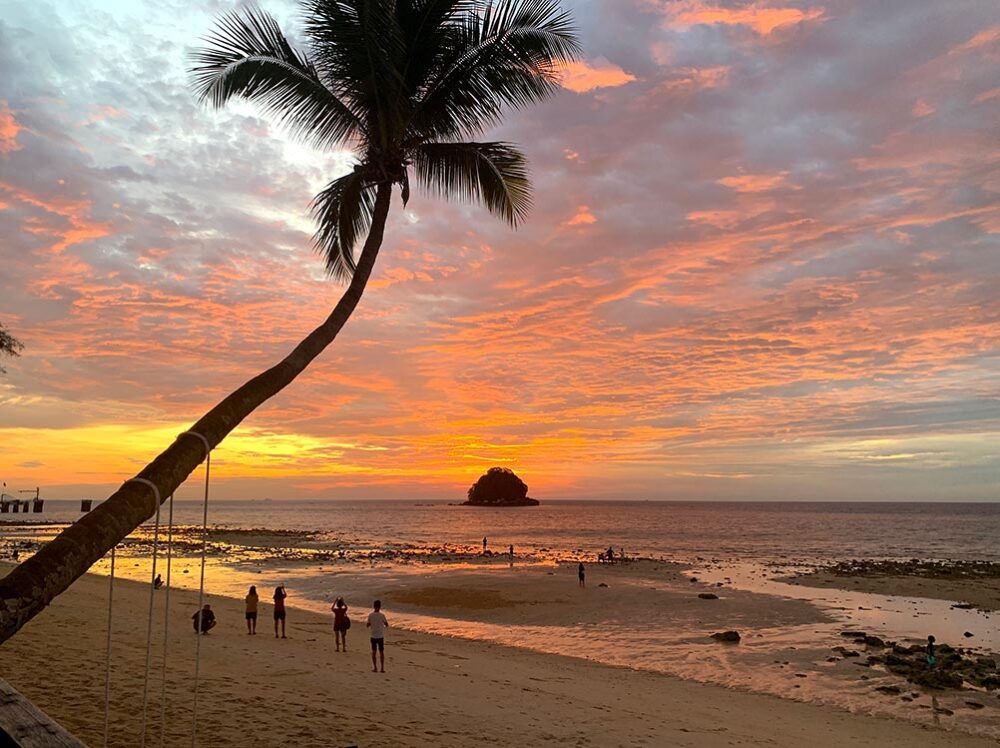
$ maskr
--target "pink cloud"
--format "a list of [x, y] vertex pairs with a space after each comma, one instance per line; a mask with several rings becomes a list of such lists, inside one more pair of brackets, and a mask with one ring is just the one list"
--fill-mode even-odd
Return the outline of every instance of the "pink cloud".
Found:
[[635, 76], [626, 72], [620, 67], [602, 58], [598, 58], [593, 64], [583, 61], [576, 61], [568, 63], [563, 69], [562, 86], [577, 93], [583, 93], [602, 88], [619, 87], [635, 80]]
[[23, 129], [16, 120], [6, 101], [0, 100], [0, 154], [8, 153], [22, 148], [17, 142], [18, 133]]
[[768, 191], [780, 186], [784, 183], [787, 171], [775, 174], [745, 174], [718, 179], [718, 183], [740, 192], [751, 193]]
[[824, 18], [824, 10], [820, 8], [801, 9], [790, 7], [772, 7], [756, 2], [748, 3], [740, 7], [724, 7], [712, 4], [703, 0], [680, 0], [668, 4], [667, 9], [670, 19], [667, 24], [668, 28], [683, 30], [696, 25], [718, 25], [743, 26], [762, 36], [767, 36], [780, 28], [805, 22]]

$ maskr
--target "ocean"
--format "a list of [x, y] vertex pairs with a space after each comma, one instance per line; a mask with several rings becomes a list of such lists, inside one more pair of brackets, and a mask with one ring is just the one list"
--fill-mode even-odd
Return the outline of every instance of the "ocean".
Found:
[[[850, 558], [919, 558], [1000, 560], [1000, 503], [718, 502], [588, 501], [548, 501], [537, 507], [499, 509], [453, 506], [444, 501], [230, 500], [210, 504], [209, 525], [227, 528], [318, 532], [326, 542], [356, 553], [383, 548], [478, 547], [484, 535], [496, 551], [513, 544], [520, 553], [591, 557], [604, 548], [624, 549], [626, 554], [690, 562], [707, 555], [728, 560], [769, 560], [794, 558], [815, 563]], [[78, 501], [46, 500], [44, 514], [0, 516], [0, 520], [71, 522], [80, 516]], [[201, 502], [177, 501], [174, 521], [182, 526], [201, 523]]]

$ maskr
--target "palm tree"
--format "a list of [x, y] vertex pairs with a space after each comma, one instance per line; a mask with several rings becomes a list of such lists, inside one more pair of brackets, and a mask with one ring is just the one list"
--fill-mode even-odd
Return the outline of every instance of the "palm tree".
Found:
[[[253, 103], [288, 129], [290, 133], [322, 149], [351, 147], [358, 158], [352, 171], [330, 182], [311, 206], [318, 227], [314, 239], [330, 273], [348, 286], [330, 316], [281, 361], [231, 393], [190, 428], [216, 445], [259, 406], [293, 381], [335, 338], [359, 302], [381, 246], [393, 190], [398, 186], [404, 205], [409, 198], [411, 176], [432, 194], [479, 203], [514, 227], [524, 218], [531, 200], [525, 156], [510, 143], [467, 141], [497, 123], [506, 109], [521, 109], [554, 93], [563, 64], [577, 56], [580, 47], [572, 21], [555, 0], [304, 0], [302, 5], [309, 55], [292, 46], [272, 17], [252, 6], [224, 15], [193, 59], [192, 75], [198, 96], [217, 108], [238, 97]], [[148, 486], [130, 481], [0, 581], [0, 642], [4, 641], [155, 511], [156, 503]], [[156, 485], [165, 500], [205, 458], [205, 447], [198, 438], [180, 437], [137, 475]], [[367, 231], [357, 260], [353, 249]]]

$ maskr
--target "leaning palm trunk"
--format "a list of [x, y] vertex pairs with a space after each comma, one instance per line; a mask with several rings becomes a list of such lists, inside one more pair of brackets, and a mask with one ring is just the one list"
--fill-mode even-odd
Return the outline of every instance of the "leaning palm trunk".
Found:
[[[525, 156], [510, 143], [464, 141], [499, 121], [504, 107], [522, 108], [556, 92], [561, 66], [578, 55], [579, 45], [572, 22], [556, 0], [301, 0], [311, 55], [295, 49], [272, 17], [251, 5], [223, 15], [203, 48], [194, 53], [192, 73], [199, 97], [219, 108], [235, 97], [253, 103], [288, 127], [291, 133], [322, 148], [353, 146], [360, 160], [351, 172], [332, 181], [313, 201], [317, 248], [325, 256], [328, 272], [351, 283], [329, 318], [278, 364], [243, 385], [191, 427], [214, 447], [257, 407], [288, 385], [332, 342], [358, 304], [381, 245], [393, 188], [399, 185], [404, 205], [410, 193], [410, 173], [430, 192], [478, 203], [514, 227], [530, 206], [530, 186]], [[132, 481], [0, 581], [0, 642], [5, 641], [156, 510], [156, 500], [148, 486]], [[179, 439], [137, 475], [157, 486], [161, 499], [168, 497], [206, 457], [203, 442], [188, 435]], [[357, 264], [353, 245], [368, 232]]]
[[[156, 512], [156, 501], [150, 488], [144, 484], [129, 481], [91, 512], [62, 532], [0, 581], [0, 643], [8, 639], [117, 544]], [[382, 183], [377, 188], [371, 227], [350, 284], [326, 321], [312, 332], [281, 362], [250, 380], [223, 400], [191, 427], [191, 431], [203, 435], [214, 448], [255, 409], [290, 384], [335, 338], [359, 303], [380, 249], [391, 198], [391, 183]], [[157, 485], [162, 501], [170, 496], [206, 457], [204, 444], [198, 438], [186, 437], [177, 440], [137, 475]]]

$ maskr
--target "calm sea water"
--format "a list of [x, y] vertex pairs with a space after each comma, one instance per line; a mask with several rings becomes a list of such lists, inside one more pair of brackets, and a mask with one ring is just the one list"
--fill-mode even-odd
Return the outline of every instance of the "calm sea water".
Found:
[[[610, 545], [629, 554], [685, 560], [707, 555], [729, 559], [762, 560], [795, 558], [821, 560], [861, 557], [1000, 559], [1000, 503], [713, 503], [552, 501], [533, 508], [495, 509], [450, 506], [445, 502], [308, 500], [219, 501], [210, 506], [209, 524], [242, 529], [321, 531], [326, 540], [357, 550], [390, 546], [480, 545], [483, 535], [497, 551], [513, 543], [518, 551], [546, 553], [594, 553]], [[47, 500], [43, 515], [5, 515], [2, 519], [18, 519], [71, 521], [79, 517], [79, 502]], [[201, 503], [178, 500], [174, 516], [177, 524], [199, 524], [201, 519]]]

